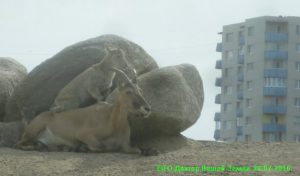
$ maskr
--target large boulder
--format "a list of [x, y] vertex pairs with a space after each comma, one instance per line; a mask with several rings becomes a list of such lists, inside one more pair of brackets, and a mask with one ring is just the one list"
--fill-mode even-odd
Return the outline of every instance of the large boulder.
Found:
[[27, 73], [27, 71], [25, 67], [15, 60], [11, 58], [0, 57], [0, 122], [4, 120], [3, 119], [5, 112], [5, 106], [10, 96], [12, 95], [15, 88], [19, 83], [23, 80]]
[[[132, 133], [132, 140], [156, 136], [177, 135], [194, 124], [200, 116], [204, 100], [203, 87], [201, 78], [197, 70], [193, 65], [187, 64], [183, 64], [181, 65], [173, 66], [157, 69], [142, 75], [138, 79], [138, 83], [142, 91], [145, 98], [151, 106], [152, 112], [150, 116], [145, 119], [136, 117], [132, 114], [129, 119]], [[115, 100], [117, 95], [117, 91], [114, 91], [106, 100], [112, 104]]]
[[84, 41], [83, 41], [66, 48], [51, 58], [42, 63], [31, 71], [22, 83], [16, 90], [8, 102], [6, 109], [6, 114], [3, 121], [14, 121], [19, 120], [23, 117], [28, 122], [34, 118], [38, 114], [44, 111], [48, 111], [59, 91], [75, 77], [90, 66], [101, 61], [104, 57], [106, 53], [105, 48], [109, 47], [114, 48], [119, 48], [124, 50], [129, 62], [134, 69], [136, 69], [138, 75], [148, 72], [158, 67], [156, 63], [151, 56], [144, 51], [140, 46], [126, 39], [113, 35], [105, 35]]

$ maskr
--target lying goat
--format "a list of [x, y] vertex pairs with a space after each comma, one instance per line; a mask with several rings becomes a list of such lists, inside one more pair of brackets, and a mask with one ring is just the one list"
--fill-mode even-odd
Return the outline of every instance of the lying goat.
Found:
[[104, 100], [111, 91], [112, 87], [113, 80], [115, 75], [114, 72], [110, 71], [109, 68], [116, 67], [126, 72], [130, 78], [135, 77], [135, 70], [130, 67], [125, 55], [124, 51], [120, 49], [112, 49], [108, 48], [106, 55], [101, 62], [90, 67], [76, 77], [61, 90], [58, 94], [54, 101], [54, 103], [50, 109], [53, 112], [60, 112], [68, 110], [86, 106], [91, 104], [95, 101], [100, 102]]
[[128, 113], [133, 113], [144, 117], [148, 117], [150, 113], [150, 107], [143, 97], [138, 86], [132, 83], [125, 73], [119, 70], [115, 69], [115, 73], [123, 79], [118, 85], [119, 94], [116, 101], [114, 104], [100, 103], [83, 108], [75, 109], [59, 113], [54, 113], [50, 111], [42, 113], [32, 120], [26, 128], [20, 141], [14, 147], [26, 150], [35, 149], [36, 144], [39, 142], [47, 146], [49, 151], [55, 151], [60, 150], [61, 147], [71, 150], [75, 150], [80, 145], [85, 145], [90, 152], [108, 152], [119, 151], [127, 153], [141, 153], [141, 149], [130, 147], [130, 129], [128, 121]]

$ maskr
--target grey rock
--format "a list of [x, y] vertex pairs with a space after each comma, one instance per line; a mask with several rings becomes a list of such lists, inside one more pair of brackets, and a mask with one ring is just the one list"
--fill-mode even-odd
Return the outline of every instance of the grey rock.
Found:
[[0, 122], [0, 147], [11, 147], [17, 142], [20, 137], [23, 130], [23, 126], [21, 121], [16, 121], [14, 122], [10, 122], [4, 123]]
[[23, 80], [27, 73], [27, 71], [25, 67], [15, 60], [11, 58], [0, 57], [0, 122], [3, 121], [3, 117], [5, 113], [5, 107], [10, 96], [12, 95], [15, 88], [19, 83]]
[[151, 56], [144, 51], [140, 46], [124, 38], [114, 35], [104, 35], [102, 36], [86, 40], [73, 45], [66, 48], [51, 58], [42, 63], [31, 71], [22, 83], [22, 84], [18, 86], [16, 90], [10, 99], [6, 107], [6, 114], [3, 121], [14, 121], [22, 119], [22, 117], [28, 122], [30, 121], [38, 114], [49, 109], [58, 93], [65, 86], [74, 78], [90, 66], [101, 61], [105, 55], [105, 48], [109, 47], [122, 49], [127, 55], [128, 60], [132, 67], [136, 70], [138, 75], [148, 72], [158, 67], [156, 63]]
[[[201, 78], [197, 70], [193, 65], [187, 64], [183, 64], [181, 65], [173, 66], [157, 69], [142, 75], [138, 79], [138, 83], [146, 100], [151, 105], [152, 113], [148, 118], [140, 118], [132, 114], [129, 119], [130, 121], [132, 140], [156, 136], [177, 135], [194, 124], [200, 116], [204, 99], [203, 87]], [[114, 91], [107, 99], [108, 102], [113, 103], [118, 91]]]

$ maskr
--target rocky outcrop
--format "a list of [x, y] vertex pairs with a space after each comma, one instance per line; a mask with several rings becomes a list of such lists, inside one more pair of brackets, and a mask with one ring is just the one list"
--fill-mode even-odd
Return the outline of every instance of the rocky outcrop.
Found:
[[[145, 98], [151, 106], [152, 112], [148, 118], [144, 119], [136, 117], [133, 114], [130, 119], [131, 130], [133, 139], [164, 135], [176, 135], [183, 131], [195, 123], [199, 117], [202, 109], [204, 98], [202, 80], [197, 70], [193, 65], [187, 64], [183, 64], [181, 65], [173, 66], [157, 69], [145, 74], [141, 75], [138, 79], [139, 86], [141, 87], [143, 94]], [[108, 102], [113, 102], [117, 93], [115, 90], [107, 99]]]
[[6, 106], [6, 114], [3, 121], [13, 121], [22, 119], [22, 117], [28, 122], [38, 114], [49, 109], [58, 93], [65, 86], [74, 78], [90, 66], [99, 62], [105, 57], [105, 48], [109, 47], [122, 49], [125, 53], [131, 66], [136, 70], [138, 75], [148, 72], [158, 67], [156, 63], [151, 56], [144, 51], [140, 46], [126, 39], [113, 35], [104, 35], [99, 37], [90, 39], [73, 45], [66, 48], [51, 58], [42, 63], [30, 72], [24, 81], [19, 85]]
[[9, 98], [13, 93], [14, 90], [17, 85], [23, 80], [27, 73], [27, 71], [25, 67], [15, 60], [11, 58], [8, 58], [0, 57], [0, 122], [3, 121], [3, 117], [5, 113], [5, 105], [6, 105]]

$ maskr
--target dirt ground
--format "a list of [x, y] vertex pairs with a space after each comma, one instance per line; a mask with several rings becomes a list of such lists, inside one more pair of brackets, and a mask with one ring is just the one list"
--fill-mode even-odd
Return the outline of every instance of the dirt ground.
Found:
[[[105, 175], [123, 175], [127, 176], [136, 175], [209, 175], [242, 175], [247, 176], [258, 175], [263, 176], [268, 175], [272, 176], [281, 175], [285, 175], [300, 176], [300, 143], [274, 143], [270, 144], [264, 143], [236, 144], [231, 144], [216, 142], [202, 141], [198, 141], [187, 139], [177, 141], [177, 139], [170, 139], [158, 147], [161, 151], [161, 155], [147, 157], [136, 155], [117, 153], [83, 153], [61, 152], [49, 152], [23, 151], [7, 148], [0, 148], [0, 176], [61, 176], [82, 176]], [[162, 141], [158, 141], [152, 143], [155, 147]], [[170, 146], [174, 148], [170, 151], [165, 151]], [[261, 170], [254, 171], [254, 167]], [[219, 167], [218, 173], [215, 167]], [[257, 165], [261, 165], [260, 169]]]

